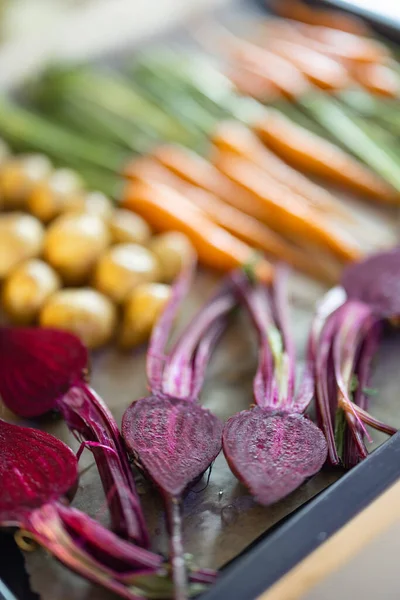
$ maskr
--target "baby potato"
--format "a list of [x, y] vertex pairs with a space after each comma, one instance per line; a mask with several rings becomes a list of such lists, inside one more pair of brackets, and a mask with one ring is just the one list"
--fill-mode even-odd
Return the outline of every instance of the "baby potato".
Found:
[[109, 223], [112, 240], [113, 243], [134, 243], [144, 245], [147, 243], [151, 235], [151, 231], [149, 226], [143, 218], [129, 210], [123, 209], [116, 209], [113, 214]]
[[79, 214], [67, 213], [57, 218], [49, 227], [45, 236], [44, 249], [44, 257], [58, 272], [68, 285], [79, 285], [87, 281], [98, 259], [109, 244], [109, 234], [107, 226], [100, 217], [85, 213]]
[[51, 173], [53, 168], [51, 162], [45, 155], [39, 154], [12, 156], [5, 160], [0, 169], [0, 194], [3, 206], [7, 210], [12, 210], [25, 208], [29, 197], [37, 185], [41, 184], [47, 180]]
[[14, 270], [9, 275], [4, 284], [2, 292], [2, 300], [4, 309], [13, 322], [20, 324], [30, 324], [34, 322], [42, 306], [49, 296], [50, 296], [61, 287], [61, 281], [58, 275], [48, 264], [41, 260], [37, 259], [31, 259], [21, 264]]
[[194, 255], [195, 251], [190, 241], [186, 235], [180, 232], [170, 231], [158, 235], [153, 237], [148, 245], [150, 249], [158, 258], [160, 266], [160, 280], [164, 282], [169, 283], [174, 280], [188, 260]]
[[113, 204], [109, 198], [100, 192], [94, 191], [85, 194], [82, 206], [72, 207], [66, 207], [66, 212], [84, 212], [98, 216], [106, 222], [109, 222], [113, 215], [115, 210]]
[[47, 300], [40, 313], [39, 321], [41, 326], [61, 329], [77, 335], [88, 348], [97, 348], [109, 342], [115, 330], [117, 322], [117, 313], [116, 308], [110, 300], [99, 292], [90, 288], [66, 288], [56, 292]]
[[44, 229], [41, 223], [33, 216], [23, 213], [15, 212], [15, 213], [0, 214], [0, 280], [5, 277], [21, 262], [27, 259], [36, 257], [41, 254], [44, 237]]
[[149, 339], [154, 325], [165, 306], [171, 295], [171, 287], [165, 284], [151, 282], [140, 284], [129, 294], [124, 305], [124, 310], [123, 319], [119, 334], [119, 346], [124, 349], [129, 349], [145, 342]]
[[64, 168], [65, 169], [56, 169], [48, 179], [35, 187], [28, 199], [28, 207], [29, 211], [43, 222], [47, 223], [65, 211], [71, 209], [83, 209], [85, 201], [82, 181], [78, 174], [73, 170]]
[[97, 264], [94, 275], [94, 287], [110, 297], [117, 303], [124, 302], [132, 290], [140, 283], [156, 281], [159, 274], [159, 267], [157, 259], [154, 254], [146, 248], [136, 244], [118, 244], [108, 249], [100, 259]]

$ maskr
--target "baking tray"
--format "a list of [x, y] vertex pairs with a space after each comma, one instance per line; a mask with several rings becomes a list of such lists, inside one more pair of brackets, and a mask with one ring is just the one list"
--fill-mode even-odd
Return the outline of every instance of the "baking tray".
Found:
[[[239, 555], [222, 568], [222, 574], [217, 584], [202, 597], [203, 600], [227, 598], [234, 600], [249, 600], [257, 597], [306, 556], [315, 549], [391, 485], [400, 475], [400, 433], [378, 448], [360, 465], [273, 526], [265, 533], [254, 541]], [[11, 536], [0, 534], [0, 578], [0, 600], [33, 600], [40, 598], [30, 590], [28, 577], [25, 571], [22, 557]], [[391, 39], [400, 39], [400, 32], [391, 24], [368, 13], [368, 20], [380, 31], [388, 34]], [[250, 14], [256, 4], [265, 10], [265, 3], [258, 0], [248, 0], [242, 5], [251, 7]], [[396, 340], [391, 339], [386, 354], [391, 351], [393, 343], [400, 345], [400, 336]], [[332, 1], [325, 4], [341, 5], [345, 3]]]

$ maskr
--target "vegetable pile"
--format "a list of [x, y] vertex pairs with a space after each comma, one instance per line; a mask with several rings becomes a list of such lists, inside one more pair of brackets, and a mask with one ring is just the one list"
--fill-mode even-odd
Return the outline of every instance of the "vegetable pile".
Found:
[[[221, 450], [232, 473], [258, 503], [267, 506], [280, 501], [328, 465], [350, 469], [368, 456], [369, 427], [393, 436], [397, 429], [367, 412], [372, 361], [386, 326], [397, 325], [400, 318], [400, 249], [396, 248], [365, 257], [375, 247], [353, 211], [336, 197], [335, 187], [391, 210], [400, 204], [400, 156], [397, 148], [399, 68], [393, 54], [356, 18], [308, 6], [299, 0], [283, 0], [276, 3], [277, 18], [269, 19], [249, 41], [213, 24], [206, 48], [225, 62], [227, 76], [212, 64], [212, 59], [166, 49], [140, 54], [120, 72], [87, 66], [52, 67], [30, 87], [26, 106], [0, 98], [0, 133], [13, 150], [0, 143], [0, 275], [2, 307], [13, 326], [0, 326], [0, 399], [18, 418], [35, 420], [56, 410], [80, 444], [76, 457], [66, 445], [45, 432], [0, 421], [0, 475], [4, 492], [0, 499], [0, 527], [13, 529], [22, 550], [37, 542], [71, 570], [127, 599], [159, 598], [181, 600], [200, 594], [217, 579], [214, 570], [196, 568], [195, 559], [185, 555], [183, 529], [186, 495], [211, 467]], [[238, 312], [248, 317], [258, 349], [252, 400], [224, 423], [200, 402], [208, 365], [224, 333]], [[104, 346], [116, 337], [120, 347], [127, 350], [150, 339], [146, 360], [148, 393], [125, 408], [120, 430], [107, 405], [89, 383], [89, 350]], [[283, 263], [332, 287], [317, 305], [308, 338], [305, 365], [299, 381], [287, 286], [288, 269]], [[70, 505], [78, 482], [78, 461], [85, 448], [92, 452], [110, 513], [111, 531]], [[136, 485], [138, 472], [150, 481], [163, 500], [169, 540], [168, 557], [155, 554]], [[197, 261], [225, 277], [172, 344], [173, 324], [195, 276]]]
[[[115, 206], [103, 193], [85, 191], [83, 183], [72, 170], [54, 168], [44, 155], [8, 155], [4, 146], [3, 161], [0, 167], [0, 190], [2, 211], [0, 215], [0, 279], [2, 283], [1, 299], [3, 308], [12, 323], [28, 325], [38, 323], [44, 327], [55, 327], [77, 334], [89, 348], [98, 348], [110, 342], [118, 328], [117, 340], [120, 347], [129, 349], [148, 340], [153, 325], [170, 294], [170, 285], [192, 251], [191, 243], [184, 234], [174, 231], [154, 236], [149, 225], [140, 215]], [[122, 307], [122, 319], [119, 325], [119, 307]]]
[[[137, 55], [134, 61], [119, 72], [82, 65], [54, 66], [29, 86], [28, 109], [3, 98], [0, 103], [0, 132], [15, 150], [44, 152], [59, 164], [78, 170], [85, 181], [120, 199], [124, 207], [138, 213], [157, 231], [179, 230], [189, 237], [203, 265], [225, 271], [254, 261], [261, 252], [271, 261], [284, 261], [307, 275], [330, 284], [338, 281], [344, 265], [375, 249], [371, 234], [363, 235], [358, 217], [344, 204], [312, 178], [384, 205], [400, 205], [400, 169], [395, 134], [398, 108], [397, 61], [387, 46], [373, 39], [370, 31], [345, 22], [346, 32], [335, 14], [315, 12], [298, 1], [283, 0], [275, 10], [283, 16], [271, 18], [247, 41], [214, 24], [206, 32], [207, 50], [228, 64], [228, 77], [214, 67], [212, 57], [183, 53], [165, 47]], [[118, 275], [108, 267], [116, 259], [112, 251], [97, 269], [94, 280], [101, 291], [109, 294]], [[29, 204], [45, 219], [51, 218], [52, 210], [42, 192]], [[268, 265], [258, 258], [261, 278], [268, 282]], [[68, 268], [59, 266], [65, 280], [69, 278]], [[94, 255], [88, 250], [86, 268]]]

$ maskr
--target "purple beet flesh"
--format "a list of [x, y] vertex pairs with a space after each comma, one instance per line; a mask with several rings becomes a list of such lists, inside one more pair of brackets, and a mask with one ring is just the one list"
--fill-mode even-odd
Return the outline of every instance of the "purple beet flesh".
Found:
[[308, 478], [320, 470], [326, 459], [326, 442], [323, 434], [319, 428], [307, 418], [299, 414], [271, 413], [259, 407], [239, 413], [230, 418], [225, 425], [223, 440], [223, 450], [229, 464], [234, 473], [248, 488], [258, 503], [265, 505], [275, 503], [296, 489]]
[[25, 418], [37, 417], [53, 409], [60, 411], [69, 427], [79, 439], [94, 443], [90, 447], [95, 458], [109, 505], [114, 530], [122, 536], [135, 541], [144, 547], [148, 547], [149, 539], [130, 467], [116, 422], [106, 405], [87, 384], [84, 378], [88, 360], [87, 350], [76, 336], [66, 332], [52, 329], [1, 327], [0, 332], [0, 395], [5, 405], [16, 414]]
[[294, 393], [295, 363], [294, 345], [289, 324], [284, 270], [278, 269], [272, 289], [260, 284], [252, 285], [241, 272], [234, 273], [233, 279], [239, 294], [253, 322], [259, 338], [259, 363], [254, 382], [254, 393], [255, 407], [241, 412], [230, 418], [225, 425], [223, 433], [223, 450], [231, 470], [248, 488], [256, 500], [263, 505], [275, 503], [300, 486], [306, 479], [319, 471], [326, 460], [327, 446], [325, 438], [321, 430], [302, 414], [310, 402], [314, 385], [312, 368], [307, 364], [303, 380], [298, 393]]

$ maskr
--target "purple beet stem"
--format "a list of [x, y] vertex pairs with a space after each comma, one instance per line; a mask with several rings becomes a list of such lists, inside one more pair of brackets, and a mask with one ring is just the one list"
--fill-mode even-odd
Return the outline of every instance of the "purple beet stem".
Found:
[[308, 381], [300, 388], [300, 395], [294, 396], [295, 356], [294, 343], [290, 329], [286, 285], [286, 270], [278, 269], [271, 289], [258, 283], [253, 285], [240, 270], [232, 275], [232, 279], [257, 331], [259, 342], [259, 361], [254, 383], [254, 395], [256, 406], [231, 417], [225, 425], [223, 435], [223, 449], [229, 465], [234, 473], [249, 489], [257, 501], [265, 505], [276, 502], [300, 486], [306, 478], [318, 472], [326, 460], [327, 448], [323, 434], [313, 423], [302, 415], [312, 397], [313, 373], [308, 365], [305, 375]]
[[79, 381], [58, 402], [58, 407], [71, 430], [86, 440], [96, 442], [116, 452], [108, 452], [100, 446], [91, 447], [102, 481], [109, 505], [113, 528], [120, 535], [128, 539], [133, 540], [143, 547], [149, 547], [149, 538], [134, 480], [121, 437], [113, 416], [103, 401], [86, 383]]
[[[123, 433], [127, 446], [136, 454], [146, 469], [148, 474], [160, 486], [166, 507], [167, 520], [170, 537], [170, 552], [176, 600], [185, 600], [187, 596], [187, 584], [188, 578], [182, 539], [181, 494], [194, 478], [189, 470], [194, 468], [186, 465], [187, 472], [180, 472], [182, 487], [172, 493], [167, 488], [167, 480], [159, 475], [155, 457], [165, 462], [166, 456], [161, 445], [156, 454], [146, 460], [146, 448], [140, 449], [134, 435], [134, 430], [139, 430], [142, 420], [150, 414], [146, 408], [143, 415], [140, 409], [140, 403], [146, 403], [152, 415], [163, 415], [162, 419], [170, 418], [172, 430], [179, 413], [179, 401], [188, 403], [188, 409], [197, 400], [204, 380], [206, 368], [212, 353], [227, 323], [227, 316], [236, 303], [230, 283], [225, 282], [218, 291], [194, 317], [179, 338], [172, 350], [167, 354], [166, 347], [178, 309], [189, 289], [194, 273], [194, 263], [190, 263], [183, 271], [173, 287], [171, 298], [153, 330], [147, 355], [147, 375], [152, 397], [140, 400], [127, 409], [123, 419]], [[219, 428], [216, 452], [210, 458], [210, 463], [220, 449], [222, 425], [218, 428], [213, 421], [219, 421], [205, 410], [204, 415], [196, 414], [199, 423], [212, 429], [214, 438]], [[172, 441], [163, 437], [172, 433], [164, 432], [159, 434], [167, 444], [168, 452], [172, 452], [168, 463], [172, 474], [182, 460], [181, 455], [177, 456], [176, 465], [172, 457], [174, 452], [170, 449]], [[198, 574], [199, 581], [209, 579], [209, 572]], [[215, 446], [217, 440], [209, 439], [209, 448]], [[150, 438], [149, 425], [145, 425], [145, 430]], [[197, 470], [199, 462], [196, 456]]]

